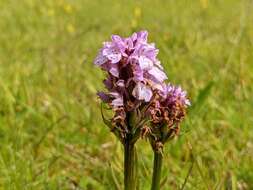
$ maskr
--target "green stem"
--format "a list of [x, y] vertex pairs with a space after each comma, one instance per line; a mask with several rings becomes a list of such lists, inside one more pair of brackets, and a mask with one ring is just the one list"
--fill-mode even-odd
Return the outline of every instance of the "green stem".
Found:
[[152, 185], [152, 186], [151, 190], [159, 190], [160, 188], [160, 180], [161, 176], [162, 160], [162, 154], [160, 152], [154, 151], [154, 155], [153, 170]]
[[135, 168], [137, 163], [135, 162], [137, 161], [136, 156], [134, 143], [131, 143], [130, 140], [127, 140], [124, 146], [124, 180], [125, 190], [135, 190], [136, 188], [136, 172]]

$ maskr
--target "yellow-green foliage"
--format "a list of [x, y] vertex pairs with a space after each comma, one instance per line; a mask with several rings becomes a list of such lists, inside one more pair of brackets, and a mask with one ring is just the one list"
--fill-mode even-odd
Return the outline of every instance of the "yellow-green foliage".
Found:
[[[121, 146], [102, 122], [99, 110], [99, 102], [95, 95], [96, 91], [102, 88], [103, 73], [92, 64], [93, 60], [101, 43], [109, 38], [111, 34], [130, 35], [134, 30], [147, 29], [150, 34], [150, 40], [155, 42], [160, 50], [159, 57], [162, 61], [170, 80], [174, 83], [180, 84], [188, 91], [193, 104], [182, 127], [181, 137], [166, 145], [162, 184], [163, 189], [180, 189], [189, 173], [189, 177], [186, 182], [185, 189], [253, 189], [253, 33], [253, 3], [249, 0], [148, 0], [141, 1], [109, 0], [0, 0], [0, 174], [0, 189], [7, 190], [82, 189], [86, 190], [121, 189], [123, 180], [122, 171], [123, 158]], [[137, 143], [139, 154], [139, 189], [149, 189], [151, 178], [152, 152], [147, 142], [142, 140]]]

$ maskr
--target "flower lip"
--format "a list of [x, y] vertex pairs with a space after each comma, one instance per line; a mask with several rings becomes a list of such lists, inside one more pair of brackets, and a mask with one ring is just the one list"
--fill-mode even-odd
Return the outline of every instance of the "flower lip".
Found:
[[147, 86], [140, 82], [138, 83], [137, 84], [133, 90], [132, 95], [138, 99], [139, 100], [144, 100], [146, 102], [150, 101], [151, 98], [153, 93], [152, 93], [151, 89]]

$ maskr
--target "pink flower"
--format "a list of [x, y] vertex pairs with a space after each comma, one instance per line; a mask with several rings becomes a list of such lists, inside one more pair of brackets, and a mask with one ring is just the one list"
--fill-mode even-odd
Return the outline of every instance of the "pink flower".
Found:
[[[104, 42], [102, 48], [99, 53], [94, 62], [96, 65], [100, 67], [108, 73], [108, 78], [105, 84], [108, 90], [111, 91], [117, 92], [122, 95], [124, 104], [129, 101], [139, 103], [138, 101], [143, 101], [147, 102], [151, 99], [154, 90], [160, 90], [163, 83], [167, 78], [159, 61], [156, 57], [158, 53], [158, 49], [156, 49], [154, 44], [146, 42], [148, 35], [147, 31], [141, 31], [131, 35], [131, 36], [127, 38], [123, 38], [117, 35], [112, 35], [110, 42]], [[116, 106], [121, 105], [122, 104], [114, 104], [110, 104]], [[134, 97], [137, 101], [133, 100]], [[125, 85], [126, 83], [131, 85]], [[121, 88], [125, 88], [124, 90]]]
[[147, 86], [140, 82], [138, 83], [137, 84], [133, 90], [132, 95], [139, 100], [144, 100], [145, 102], [149, 102], [152, 96], [152, 92], [151, 88]]

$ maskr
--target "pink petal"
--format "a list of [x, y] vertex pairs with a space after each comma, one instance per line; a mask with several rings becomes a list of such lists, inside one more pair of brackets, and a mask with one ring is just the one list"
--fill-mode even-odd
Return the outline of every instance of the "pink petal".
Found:
[[152, 96], [152, 92], [150, 88], [142, 83], [137, 83], [137, 84], [134, 89], [132, 93], [132, 95], [136, 98], [140, 100], [144, 100], [146, 102], [150, 101], [150, 100]]

